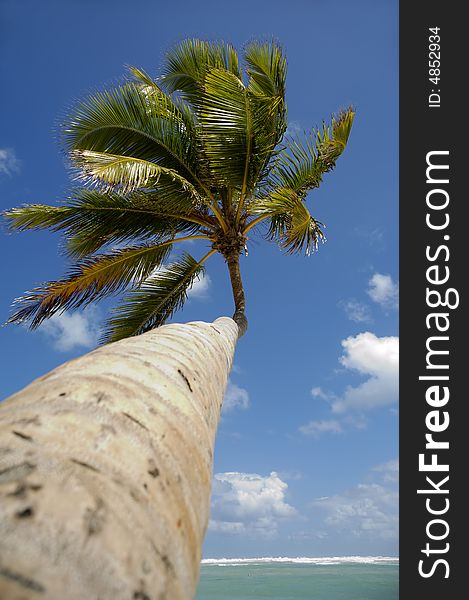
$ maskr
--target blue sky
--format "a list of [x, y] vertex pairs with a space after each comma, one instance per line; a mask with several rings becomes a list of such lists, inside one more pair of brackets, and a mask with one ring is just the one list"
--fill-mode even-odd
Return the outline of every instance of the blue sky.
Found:
[[[229, 4], [207, 1], [192, 2], [55, 0], [44, 2], [3, 0], [0, 9], [0, 64], [4, 92], [0, 98], [2, 125], [0, 131], [0, 209], [27, 203], [58, 203], [71, 187], [56, 133], [61, 119], [74, 101], [99, 88], [119, 82], [129, 64], [156, 75], [165, 50], [186, 37], [229, 40], [240, 49], [247, 40], [277, 38], [286, 49], [289, 66], [287, 99], [291, 132], [308, 130], [342, 107], [353, 104], [358, 111], [347, 150], [320, 189], [310, 194], [308, 205], [313, 215], [326, 225], [327, 243], [312, 257], [285, 256], [260, 237], [252, 236], [249, 256], [240, 258], [247, 297], [249, 332], [238, 344], [216, 448], [212, 516], [204, 550], [205, 557], [295, 555], [397, 554], [398, 398], [398, 152], [398, 2], [393, 0], [321, 1], [242, 0]], [[3, 398], [53, 367], [92, 348], [111, 302], [107, 301], [90, 310], [58, 317], [33, 333], [19, 326], [0, 329]], [[3, 268], [0, 316], [3, 323], [9, 314], [11, 300], [37, 284], [63, 275], [66, 266], [57, 235], [45, 232], [4, 235], [0, 236]], [[196, 286], [183, 312], [176, 315], [175, 321], [210, 320], [233, 312], [226, 268], [220, 258], [208, 262], [208, 277]]]

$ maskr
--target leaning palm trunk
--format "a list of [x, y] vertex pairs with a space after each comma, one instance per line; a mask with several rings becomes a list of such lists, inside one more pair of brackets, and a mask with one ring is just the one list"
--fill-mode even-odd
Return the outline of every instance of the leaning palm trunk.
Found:
[[65, 364], [42, 377], [0, 405], [0, 598], [90, 600], [173, 600], [193, 598], [197, 584], [202, 543], [208, 520], [214, 442], [223, 396], [238, 335], [238, 327], [231, 319], [221, 318], [210, 324], [200, 322], [164, 326], [142, 335], [110, 344]]

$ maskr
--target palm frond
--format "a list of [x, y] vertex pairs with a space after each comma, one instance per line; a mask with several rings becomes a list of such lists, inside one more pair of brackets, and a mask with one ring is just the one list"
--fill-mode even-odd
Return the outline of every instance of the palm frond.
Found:
[[208, 256], [198, 262], [188, 254], [184, 254], [175, 262], [161, 269], [146, 280], [139, 289], [133, 290], [126, 295], [122, 304], [113, 311], [114, 315], [108, 322], [103, 341], [111, 342], [128, 337], [141, 334], [162, 324], [177, 310], [182, 307], [187, 297], [187, 293], [197, 277], [201, 277], [205, 270], [202, 263]]
[[241, 77], [237, 52], [231, 45], [223, 42], [217, 43], [208, 42], [196, 39], [186, 39], [166, 54], [166, 62], [161, 77], [157, 80], [161, 86], [170, 93], [177, 92], [191, 103], [200, 95], [207, 72], [214, 68], [226, 70], [236, 76]]
[[355, 116], [355, 112], [351, 107], [342, 111], [338, 115], [333, 116], [331, 124], [329, 127], [324, 124], [322, 130], [317, 131], [316, 145], [319, 157], [326, 164], [333, 168], [337, 159], [344, 150], [347, 144]]
[[317, 250], [319, 241], [325, 242], [325, 237], [321, 228], [323, 224], [312, 217], [302, 200], [295, 191], [289, 188], [280, 188], [272, 192], [269, 197], [256, 203], [255, 207], [252, 211], [253, 215], [263, 216], [269, 219], [269, 228], [267, 238], [278, 241], [279, 247], [289, 253], [297, 253], [303, 251], [308, 255]]
[[42, 287], [36, 288], [14, 302], [21, 307], [8, 319], [8, 323], [30, 321], [30, 325], [33, 329], [40, 325], [42, 321], [60, 311], [85, 305], [94, 300], [100, 299], [125, 287], [143, 280], [167, 257], [170, 251], [172, 240], [156, 245], [146, 245], [129, 248], [85, 259], [75, 265], [69, 273], [67, 277], [61, 280], [49, 282]]
[[212, 175], [222, 184], [241, 189], [245, 177], [246, 167], [249, 168], [249, 159], [252, 152], [253, 124], [253, 116], [246, 88], [240, 79], [228, 71], [219, 69], [213, 69], [206, 75], [203, 97], [201, 94], [200, 119], [202, 127], [201, 136], [204, 153], [207, 158]]
[[153, 89], [158, 91], [163, 94], [164, 93], [153, 78], [144, 71], [138, 68], [133, 66], [128, 66], [129, 70], [132, 74], [136, 82]]
[[154, 97], [158, 103], [162, 116], [166, 116], [173, 121], [175, 114], [180, 120], [183, 128], [188, 130], [192, 138], [196, 135], [196, 129], [197, 125], [194, 113], [189, 105], [179, 97], [166, 95], [156, 80], [142, 70], [130, 65], [129, 69], [133, 76], [136, 84], [139, 85], [144, 95]]
[[77, 178], [92, 184], [101, 184], [109, 188], [117, 188], [123, 193], [145, 187], [155, 188], [159, 183], [162, 187], [165, 182], [177, 183], [183, 191], [192, 195], [194, 202], [199, 203], [203, 200], [195, 187], [175, 170], [167, 168], [153, 162], [129, 156], [112, 154], [105, 152], [97, 152], [89, 150], [75, 150], [70, 154], [77, 170]]
[[285, 55], [281, 47], [275, 43], [266, 43], [252, 42], [244, 49], [244, 57], [248, 66], [247, 71], [249, 75], [249, 88], [253, 93], [271, 97], [275, 95], [284, 99], [287, 68], [287, 63]]
[[256, 179], [263, 179], [267, 176], [270, 162], [276, 147], [281, 141], [287, 128], [287, 113], [285, 99], [285, 90], [287, 67], [286, 57], [281, 47], [274, 42], [268, 43], [251, 42], [245, 49], [244, 57], [248, 66], [247, 70], [249, 77], [248, 89], [253, 99], [253, 103], [257, 105], [257, 110], [263, 113], [263, 128], [258, 132], [257, 137], [262, 134], [265, 138], [261, 145], [271, 149], [264, 154], [264, 159], [259, 165]]
[[282, 140], [287, 127], [286, 114], [286, 105], [283, 97], [279, 96], [266, 96], [255, 94], [249, 94], [253, 113], [256, 117], [254, 121], [254, 145], [252, 165], [249, 180], [249, 191], [251, 192], [263, 181], [267, 178], [272, 166], [272, 159], [279, 151], [278, 146]]
[[78, 190], [66, 202], [65, 206], [30, 205], [9, 209], [3, 213], [10, 230], [23, 231], [29, 229], [50, 229], [54, 231], [64, 231], [66, 236], [67, 253], [72, 257], [79, 258], [96, 251], [106, 243], [121, 243], [138, 238], [142, 240], [153, 238], [165, 238], [172, 237], [179, 232], [194, 233], [204, 228], [210, 228], [211, 224], [207, 215], [200, 211], [195, 211], [192, 201], [180, 194], [171, 202], [158, 199], [157, 193], [134, 193], [127, 196], [111, 193], [104, 194], [96, 190]]
[[68, 118], [64, 126], [64, 140], [68, 151], [78, 150], [129, 156], [159, 164], [166, 168], [179, 170], [184, 177], [189, 179], [195, 185], [197, 181], [197, 143], [193, 118], [187, 110], [182, 110], [167, 96], [161, 90], [157, 93], [146, 93], [147, 86], [132, 83], [128, 83], [113, 90], [96, 93], [77, 106]]
[[213, 69], [205, 75], [203, 95], [201, 93], [199, 106], [201, 129], [200, 135], [204, 155], [207, 159], [211, 175], [220, 184], [242, 190], [242, 194], [252, 188], [259, 172], [275, 145], [277, 132], [275, 128], [269, 128], [269, 123], [274, 115], [276, 106], [279, 101], [277, 97], [254, 96], [237, 76], [227, 70]]
[[342, 153], [346, 146], [355, 115], [354, 110], [350, 108], [333, 118], [330, 125], [323, 124], [322, 129], [313, 131], [308, 139], [303, 143], [298, 139], [289, 140], [286, 149], [278, 155], [270, 174], [270, 180], [274, 187], [287, 187], [292, 189], [303, 198], [309, 190], [319, 187], [322, 181], [323, 175], [333, 169], [338, 158]]
[[69, 208], [64, 206], [53, 206], [38, 204], [34, 205], [30, 204], [12, 208], [2, 212], [2, 216], [7, 222], [10, 231], [24, 231], [30, 229], [51, 229], [54, 231], [58, 231], [66, 227], [64, 224], [68, 218]]

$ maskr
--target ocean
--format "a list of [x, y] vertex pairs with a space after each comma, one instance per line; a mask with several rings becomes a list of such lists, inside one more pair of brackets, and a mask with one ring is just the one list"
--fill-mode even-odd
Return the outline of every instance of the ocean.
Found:
[[398, 600], [398, 559], [394, 557], [356, 557], [295, 558], [220, 559], [206, 559], [202, 561], [201, 573], [196, 600], [259, 600], [267, 598], [271, 600]]

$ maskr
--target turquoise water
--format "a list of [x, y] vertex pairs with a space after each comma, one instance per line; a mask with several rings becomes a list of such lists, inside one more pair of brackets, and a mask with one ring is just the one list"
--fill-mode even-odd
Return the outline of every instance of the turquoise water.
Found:
[[337, 564], [279, 563], [265, 562], [261, 563], [203, 564], [201, 568], [201, 575], [196, 600], [259, 600], [267, 598], [271, 600], [398, 600], [398, 561], [382, 561], [378, 563], [341, 563]]

